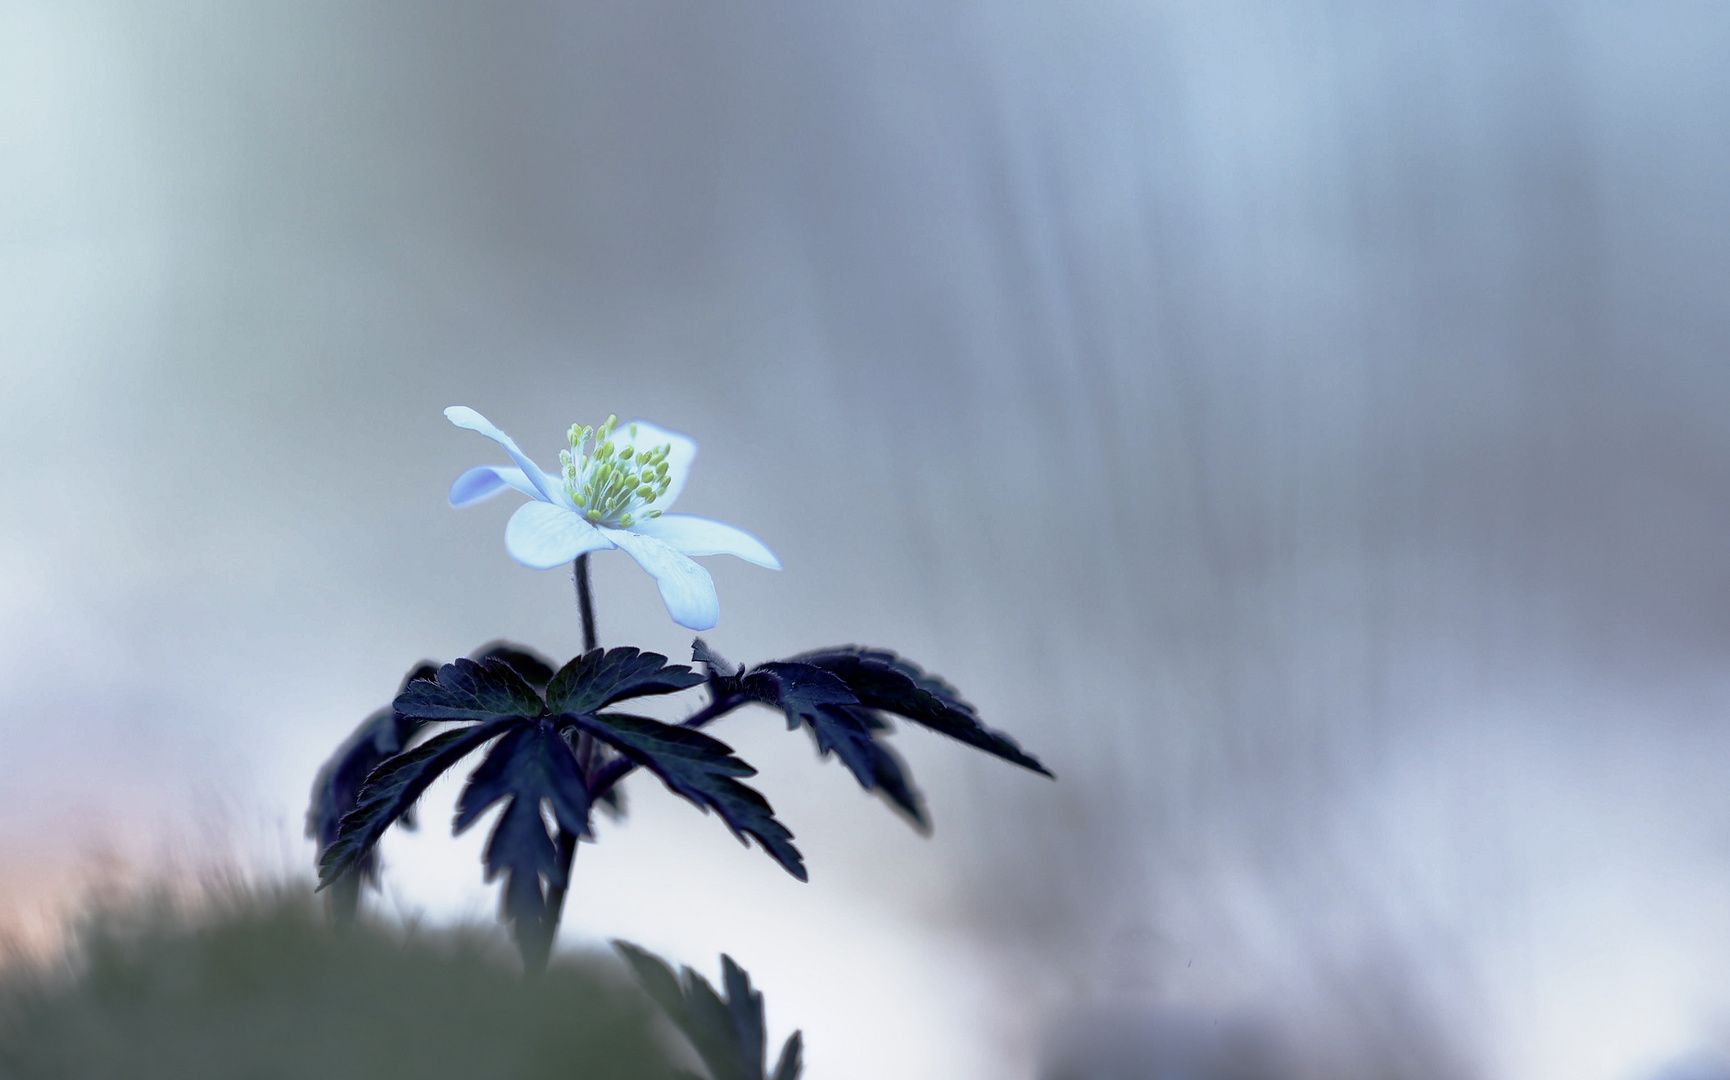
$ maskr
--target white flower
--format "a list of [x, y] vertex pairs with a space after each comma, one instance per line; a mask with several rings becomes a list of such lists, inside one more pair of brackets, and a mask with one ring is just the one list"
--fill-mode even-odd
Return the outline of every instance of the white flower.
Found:
[[694, 631], [712, 628], [718, 620], [718, 601], [711, 576], [689, 556], [730, 554], [772, 569], [780, 569], [778, 557], [757, 538], [731, 525], [699, 517], [664, 513], [681, 491], [697, 448], [694, 440], [639, 420], [619, 428], [614, 416], [597, 429], [573, 425], [568, 434], [571, 449], [561, 452], [561, 476], [548, 475], [523, 453], [510, 437], [469, 407], [447, 407], [444, 414], [454, 425], [481, 433], [502, 445], [518, 467], [478, 466], [463, 473], [453, 484], [448, 498], [453, 507], [468, 506], [512, 487], [535, 500], [517, 509], [504, 532], [507, 551], [516, 561], [534, 569], [549, 569], [571, 562], [583, 553], [617, 547], [627, 552], [654, 578], [671, 617]]

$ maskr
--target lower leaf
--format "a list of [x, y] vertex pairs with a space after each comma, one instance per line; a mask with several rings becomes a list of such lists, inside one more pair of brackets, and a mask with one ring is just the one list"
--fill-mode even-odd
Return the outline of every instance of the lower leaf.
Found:
[[359, 860], [369, 854], [390, 824], [406, 814], [434, 779], [484, 743], [523, 722], [516, 718], [505, 718], [442, 733], [415, 748], [390, 758], [373, 771], [362, 789], [356, 808], [341, 819], [336, 840], [324, 849], [319, 864], [321, 890], [354, 867]]

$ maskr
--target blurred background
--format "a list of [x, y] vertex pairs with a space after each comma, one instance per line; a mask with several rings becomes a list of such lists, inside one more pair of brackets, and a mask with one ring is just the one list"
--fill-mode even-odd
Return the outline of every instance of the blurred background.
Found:
[[[1055, 770], [1055, 785], [918, 730], [895, 740], [931, 801], [936, 834], [921, 839], [766, 711], [716, 730], [748, 759], [812, 866], [805, 886], [646, 779], [631, 785], [632, 818], [581, 851], [563, 938], [572, 947], [622, 935], [711, 972], [726, 949], [766, 990], [772, 1039], [803, 1026], [815, 1078], [1132, 1077], [1187, 1054], [1192, 1075], [1619, 1080], [1712, 1075], [1730, 1033], [1730, 670], [1730, 63], [1730, 7], [1701, 3], [981, 3], [163, 3], [0, 0], [0, 794], [0, 926], [39, 936], [92, 873], [212, 859], [308, 874], [300, 817], [316, 766], [412, 665], [508, 636], [563, 659], [580, 644], [568, 573], [519, 568], [501, 547], [513, 498], [453, 512], [443, 494], [461, 469], [503, 457], [439, 412], [474, 406], [549, 462], [570, 422], [641, 416], [693, 435], [703, 448], [679, 509], [741, 524], [780, 552], [780, 574], [717, 557], [719, 652], [749, 662], [843, 641], [892, 646], [940, 672]], [[422, 832], [390, 835], [381, 913], [412, 921], [490, 920], [476, 831], [450, 839], [451, 781], [429, 793]], [[600, 637], [687, 656], [646, 575], [616, 552], [595, 559]]]

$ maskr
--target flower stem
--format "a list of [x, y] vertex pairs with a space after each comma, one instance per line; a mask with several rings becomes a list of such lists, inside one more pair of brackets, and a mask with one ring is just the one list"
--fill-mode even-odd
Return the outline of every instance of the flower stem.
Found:
[[[557, 839], [557, 864], [563, 884], [549, 884], [546, 921], [536, 950], [524, 950], [525, 970], [533, 975], [540, 975], [546, 967], [562, 915], [577, 847], [577, 836], [560, 827]], [[584, 553], [573, 561], [573, 574], [577, 604], [581, 621], [584, 654], [598, 648], [588, 567], [589, 553]], [[596, 751], [593, 737], [585, 733], [579, 736], [575, 751], [585, 783], [592, 787]]]
[[584, 653], [591, 651], [598, 647], [588, 569], [589, 553], [584, 553], [576, 558], [573, 564], [573, 573], [577, 601], [582, 627]]

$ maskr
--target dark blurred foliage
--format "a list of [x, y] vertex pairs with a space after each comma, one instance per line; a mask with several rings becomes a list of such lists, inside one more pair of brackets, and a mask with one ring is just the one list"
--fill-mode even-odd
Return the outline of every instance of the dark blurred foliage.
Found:
[[85, 912], [65, 952], [46, 962], [13, 958], [0, 967], [0, 1076], [10, 1080], [186, 1080], [492, 1080], [645, 1080], [672, 1076], [672, 1060], [657, 1029], [652, 1006], [610, 956], [562, 956], [536, 981], [524, 981], [499, 939], [470, 931], [388, 931], [364, 924], [339, 933], [328, 928], [311, 896], [301, 888], [262, 890], [227, 887], [210, 890], [189, 907], [160, 894], [98, 904]]
[[768, 1060], [763, 994], [753, 989], [749, 976], [730, 956], [722, 955], [724, 997], [703, 977], [687, 966], [677, 976], [664, 960], [624, 941], [615, 941], [614, 946], [636, 972], [645, 989], [692, 1044], [707, 1067], [713, 1080], [798, 1080], [803, 1070], [803, 1036], [799, 1030], [788, 1037], [771, 1068]]

